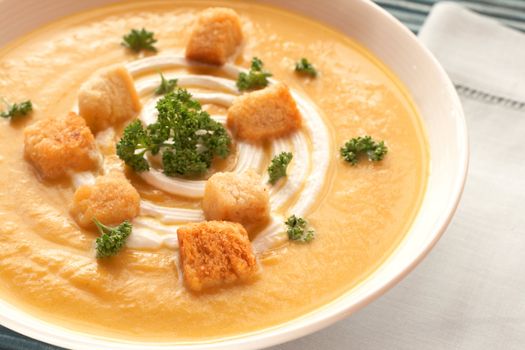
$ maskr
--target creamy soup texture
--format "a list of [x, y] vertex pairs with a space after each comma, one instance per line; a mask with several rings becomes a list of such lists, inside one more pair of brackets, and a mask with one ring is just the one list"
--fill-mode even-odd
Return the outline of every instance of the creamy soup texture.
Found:
[[[391, 253], [407, 233], [423, 197], [428, 173], [428, 150], [422, 123], [407, 93], [393, 74], [358, 43], [314, 21], [274, 8], [241, 2], [187, 1], [142, 1], [113, 5], [61, 19], [18, 40], [0, 50], [0, 97], [9, 101], [32, 100], [35, 111], [26, 118], [0, 121], [0, 136], [3, 140], [0, 156], [0, 297], [43, 319], [72, 329], [113, 338], [162, 341], [199, 341], [242, 335], [293, 320], [338, 298], [369, 276]], [[76, 187], [94, 182], [94, 173], [82, 172], [60, 181], [42, 181], [24, 157], [24, 128], [42, 118], [76, 111], [78, 89], [97, 69], [121, 63], [130, 71], [144, 108], [137, 116], [146, 124], [155, 120], [155, 88], [158, 84], [160, 71], [190, 91], [216, 121], [223, 123], [232, 99], [239, 94], [234, 81], [240, 70], [249, 67], [252, 56], [260, 57], [275, 82], [287, 83], [304, 119], [302, 129], [290, 136], [259, 147], [236, 139], [231, 156], [213, 163], [212, 172], [255, 169], [267, 183], [266, 169], [271, 158], [282, 151], [294, 151], [287, 180], [269, 188], [272, 217], [271, 223], [248, 232], [261, 270], [251, 282], [194, 293], [183, 286], [175, 229], [183, 223], [204, 221], [201, 203], [206, 176], [196, 180], [170, 178], [154, 171], [138, 174], [126, 168], [126, 175], [141, 195], [141, 214], [133, 220], [134, 230], [124, 250], [111, 259], [96, 259], [92, 248], [98, 232], [80, 228], [71, 217], [70, 208]], [[240, 15], [244, 40], [234, 60], [219, 69], [189, 63], [182, 58], [193, 24], [200, 11], [211, 6], [231, 7]], [[386, 142], [389, 152], [381, 162], [368, 162], [365, 157], [354, 167], [340, 158], [339, 149], [348, 139], [365, 134]], [[114, 152], [125, 123], [95, 134], [105, 170], [125, 168]], [[307, 244], [288, 242], [282, 225], [286, 216], [295, 213], [305, 217], [317, 233], [315, 240]], [[120, 45], [122, 36], [134, 28], [146, 28], [156, 34], [158, 53], [133, 53]], [[294, 64], [302, 57], [307, 57], [319, 71], [317, 79], [294, 74]]]

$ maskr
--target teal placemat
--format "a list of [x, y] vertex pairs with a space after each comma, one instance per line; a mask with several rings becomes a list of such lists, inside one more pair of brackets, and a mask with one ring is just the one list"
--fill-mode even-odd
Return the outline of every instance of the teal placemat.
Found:
[[[481, 14], [492, 17], [508, 26], [521, 31], [525, 31], [525, 0], [455, 0], [455, 2], [462, 4], [472, 10]], [[419, 30], [434, 3], [439, 2], [436, 0], [373, 0], [379, 5], [387, 10], [403, 23], [416, 34]]]
[[43, 343], [29, 338], [14, 332], [6, 328], [0, 326], [0, 349], [3, 350], [59, 350], [60, 348]]
[[[497, 19], [508, 26], [525, 32], [525, 0], [457, 0], [456, 2], [461, 3], [473, 10], [477, 12]], [[373, 0], [378, 4], [387, 10], [407, 26], [411, 30], [415, 33], [418, 32], [433, 4], [439, 0]], [[58, 350], [59, 348], [36, 341], [26, 337], [0, 326], [0, 350]]]

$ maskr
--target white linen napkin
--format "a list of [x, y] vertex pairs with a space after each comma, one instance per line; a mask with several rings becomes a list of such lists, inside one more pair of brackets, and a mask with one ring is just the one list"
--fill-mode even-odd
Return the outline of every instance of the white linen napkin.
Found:
[[402, 282], [380, 299], [348, 318], [320, 332], [274, 348], [274, 350], [312, 349], [418, 349], [525, 349], [525, 36], [453, 3], [440, 3], [435, 6], [420, 32], [420, 38], [437, 57], [456, 85], [461, 96], [470, 134], [471, 154], [470, 170], [462, 202], [450, 227], [426, 260]]

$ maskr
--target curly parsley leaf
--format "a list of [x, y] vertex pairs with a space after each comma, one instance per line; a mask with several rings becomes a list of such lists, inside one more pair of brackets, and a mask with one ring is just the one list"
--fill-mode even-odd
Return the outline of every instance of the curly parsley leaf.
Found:
[[211, 158], [206, 155], [202, 155], [189, 149], [182, 149], [175, 152], [169, 149], [162, 153], [162, 158], [164, 173], [169, 176], [173, 176], [189, 174], [203, 174], [211, 165]]
[[142, 50], [152, 51], [156, 52], [157, 50], [154, 44], [158, 41], [154, 37], [154, 33], [148, 31], [144, 28], [140, 29], [142, 30], [133, 29], [127, 34], [123, 38], [122, 45], [136, 52], [140, 52]]
[[187, 90], [180, 88], [167, 94], [157, 102], [158, 117], [156, 122], [146, 127], [142, 125], [140, 121], [136, 121], [127, 126], [121, 139], [117, 145], [117, 155], [129, 166], [138, 172], [149, 170], [150, 166], [146, 157], [147, 151], [153, 155], [161, 153], [163, 172], [169, 176], [191, 176], [203, 174], [210, 166], [215, 156], [226, 158], [230, 152], [231, 139], [224, 126], [212, 119], [208, 113], [202, 110], [200, 103], [194, 99]]
[[292, 153], [288, 152], [282, 152], [273, 158], [270, 165], [267, 170], [269, 175], [269, 181], [272, 185], [276, 183], [280, 178], [287, 175], [286, 170], [293, 157]]
[[301, 60], [296, 63], [295, 67], [295, 71], [300, 74], [308, 75], [314, 78], [316, 77], [318, 73], [314, 66], [305, 58], [301, 58]]
[[173, 79], [167, 80], [161, 72], [160, 74], [161, 78], [161, 82], [159, 86], [156, 88], [155, 93], [157, 95], [163, 95], [174, 91], [175, 87], [177, 87], [177, 79]]
[[370, 161], [381, 161], [388, 152], [388, 148], [384, 143], [384, 141], [377, 142], [373, 140], [370, 136], [361, 136], [359, 137], [353, 138], [346, 142], [340, 150], [340, 154], [344, 160], [352, 164], [352, 165], [356, 165], [361, 154], [366, 154]]
[[128, 237], [132, 231], [132, 224], [127, 220], [115, 227], [106, 226], [95, 218], [93, 220], [97, 227], [101, 235], [96, 240], [96, 254], [97, 258], [104, 258], [114, 256], [123, 248]]
[[300, 217], [292, 215], [285, 221], [287, 228], [287, 232], [289, 240], [297, 241], [306, 243], [312, 241], [315, 237], [315, 231], [309, 228], [306, 220]]
[[263, 69], [263, 63], [258, 57], [253, 57], [251, 64], [251, 67], [248, 73], [243, 72], [239, 73], [237, 82], [236, 83], [237, 88], [241, 91], [258, 89], [266, 87], [269, 83], [268, 78], [272, 76], [272, 74], [264, 70]]
[[7, 107], [7, 110], [0, 113], [0, 117], [5, 118], [9, 118], [14, 119], [20, 117], [25, 116], [30, 113], [33, 109], [32, 102], [29, 100], [19, 103], [10, 104], [6, 103]]
[[150, 148], [150, 138], [145, 129], [144, 129], [140, 120], [135, 120], [127, 126], [120, 141], [117, 143], [116, 152], [120, 159], [122, 159], [125, 163], [136, 171], [140, 172], [149, 170], [149, 164], [145, 158], [145, 154]]

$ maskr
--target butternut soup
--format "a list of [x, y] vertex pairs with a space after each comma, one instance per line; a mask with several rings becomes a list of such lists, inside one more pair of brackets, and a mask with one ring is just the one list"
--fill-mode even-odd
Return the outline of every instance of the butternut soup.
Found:
[[409, 229], [422, 201], [428, 176], [429, 157], [424, 128], [408, 94], [395, 76], [364, 47], [326, 26], [288, 12], [243, 1], [142, 1], [122, 3], [63, 18], [0, 49], [0, 96], [4, 102], [0, 131], [3, 142], [0, 154], [0, 297], [39, 318], [65, 327], [103, 337], [149, 341], [202, 341], [242, 335], [282, 324], [328, 304], [367, 278], [394, 250]]

